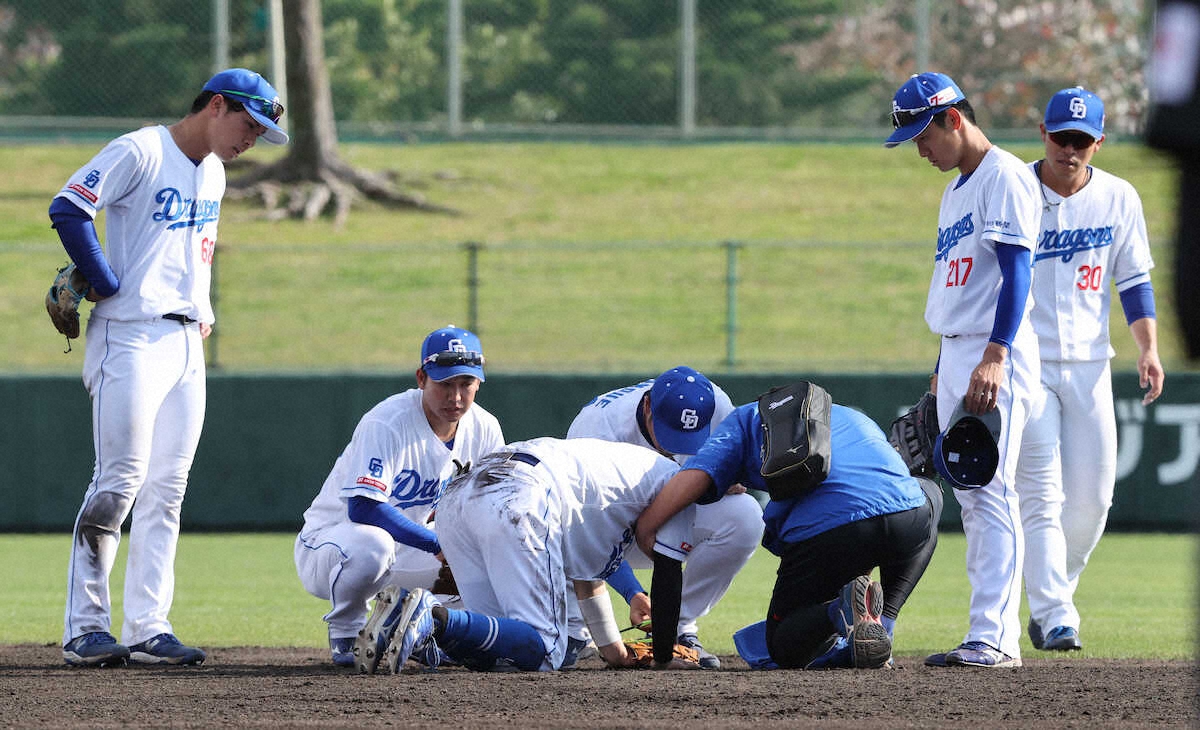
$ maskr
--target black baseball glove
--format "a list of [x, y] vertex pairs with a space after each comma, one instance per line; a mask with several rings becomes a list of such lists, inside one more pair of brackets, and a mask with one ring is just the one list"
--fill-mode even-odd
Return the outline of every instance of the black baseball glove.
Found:
[[888, 436], [888, 440], [897, 451], [908, 467], [911, 475], [929, 478], [936, 478], [937, 474], [933, 464], [934, 445], [939, 434], [936, 396], [931, 392], [926, 392], [917, 403], [905, 413], [892, 422]]

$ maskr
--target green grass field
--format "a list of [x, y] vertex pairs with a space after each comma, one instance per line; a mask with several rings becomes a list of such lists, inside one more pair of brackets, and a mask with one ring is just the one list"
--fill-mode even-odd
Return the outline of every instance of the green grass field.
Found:
[[[292, 534], [187, 534], [180, 541], [176, 570], [177, 588], [171, 619], [182, 639], [206, 647], [253, 646], [324, 647], [326, 638], [322, 617], [329, 605], [307, 594], [300, 586], [292, 563]], [[1110, 534], [1101, 540], [1077, 593], [1086, 657], [1182, 659], [1193, 657], [1197, 635], [1195, 539], [1188, 535]], [[69, 535], [0, 536], [0, 553], [6, 557], [6, 598], [0, 605], [0, 644], [39, 643], [56, 646], [60, 641]], [[931, 565], [901, 614], [895, 645], [897, 655], [921, 655], [954, 647], [966, 632], [968, 589], [964, 567], [965, 542], [961, 534], [943, 534]], [[732, 632], [764, 617], [778, 561], [761, 547], [715, 610], [701, 622], [701, 638], [708, 649], [721, 654], [733, 653]], [[114, 626], [119, 627], [125, 548], [124, 540], [113, 575]], [[619, 624], [626, 619], [624, 604], [614, 593], [614, 604]], [[1027, 656], [1049, 656], [1033, 651], [1026, 638], [1023, 647]]]
[[[922, 319], [938, 202], [949, 177], [930, 168], [910, 146], [742, 144], [704, 145], [449, 144], [421, 146], [343, 145], [341, 152], [351, 164], [398, 173], [408, 188], [461, 211], [457, 217], [392, 211], [364, 203], [339, 230], [329, 220], [269, 222], [250, 204], [226, 199], [218, 243], [218, 336], [209, 341], [210, 357], [231, 371], [411, 371], [420, 338], [445, 323], [468, 324], [466, 241], [485, 244], [479, 260], [479, 328], [492, 372], [656, 372], [682, 361], [707, 372], [925, 372], [938, 350]], [[291, 563], [291, 535], [183, 534], [173, 620], [183, 639], [203, 645], [323, 646], [325, 605], [301, 590]], [[50, 327], [41, 301], [55, 271], [67, 259], [46, 218], [48, 203], [70, 174], [98, 150], [96, 145], [11, 146], [0, 152], [0, 373], [78, 374], [83, 348], [64, 356], [62, 339]], [[1196, 570], [1191, 536], [1109, 535], [1100, 545], [1078, 594], [1087, 656], [1190, 658], [1195, 641]], [[8, 577], [0, 612], [0, 643], [60, 641], [69, 535], [0, 536]], [[1132, 181], [1142, 195], [1155, 257], [1162, 358], [1168, 373], [1189, 369], [1176, 334], [1171, 273], [1175, 173], [1166, 159], [1134, 144], [1106, 144], [1095, 163]], [[954, 646], [966, 631], [967, 597], [962, 535], [947, 535], [901, 619], [896, 652], [915, 655]], [[702, 638], [712, 651], [730, 653], [732, 631], [762, 618], [776, 562], [761, 549], [717, 610], [702, 623]], [[723, 241], [743, 243], [737, 262], [737, 357], [726, 362], [726, 253]], [[1134, 349], [1117, 306], [1113, 316], [1115, 371], [1132, 369]], [[1040, 147], [1011, 147], [1026, 161], [1039, 157]], [[261, 148], [248, 159], [268, 162], [279, 152]], [[120, 586], [123, 554], [113, 578]]]
[[[378, 171], [396, 171], [407, 187], [462, 212], [457, 216], [398, 212], [363, 203], [340, 230], [328, 220], [269, 222], [249, 203], [225, 199], [218, 245], [218, 321], [209, 359], [232, 371], [372, 371], [409, 369], [409, 354], [426, 333], [447, 323], [469, 324], [466, 241], [480, 242], [477, 328], [483, 337], [491, 368], [498, 372], [656, 372], [683, 361], [706, 372], [925, 372], [936, 358], [938, 342], [922, 321], [938, 204], [949, 177], [930, 167], [911, 146], [793, 144], [635, 145], [537, 144], [448, 144], [417, 146], [343, 145], [342, 153], [349, 162]], [[0, 287], [0, 372], [78, 373], [83, 354], [62, 355], [63, 343], [47, 322], [41, 300], [56, 268], [67, 260], [45, 216], [49, 202], [68, 176], [97, 150], [93, 145], [0, 147]], [[1156, 263], [1161, 352], [1168, 374], [1187, 368], [1175, 332], [1171, 270], [1175, 172], [1166, 159], [1134, 144], [1105, 144], [1095, 162], [1133, 182], [1143, 197]], [[737, 241], [734, 360], [727, 363], [727, 241]], [[1118, 307], [1114, 307], [1115, 370], [1132, 369], [1135, 351]], [[1024, 160], [1039, 157], [1040, 146], [1012, 147]], [[278, 150], [252, 150], [247, 160], [270, 161]]]

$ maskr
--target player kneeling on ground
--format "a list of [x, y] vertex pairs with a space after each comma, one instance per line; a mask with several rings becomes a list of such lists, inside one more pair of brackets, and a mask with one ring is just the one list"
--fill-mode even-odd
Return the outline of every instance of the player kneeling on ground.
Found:
[[[782, 559], [765, 621], [743, 631], [757, 636], [770, 657], [743, 656], [753, 666], [791, 668], [881, 668], [891, 664], [892, 636], [898, 613], [926, 569], [936, 545], [942, 498], [940, 488], [930, 480], [914, 477], [875, 423], [858, 411], [832, 403], [824, 391], [806, 382], [769, 392], [756, 402], [737, 407], [661, 492], [636, 523], [637, 542], [645, 550], [657, 544], [660, 526], [691, 503], [716, 501], [732, 483], [770, 492], [771, 498], [764, 510], [764, 547]], [[810, 455], [807, 460], [789, 458], [798, 432], [811, 436], [799, 451]], [[868, 577], [878, 567], [880, 582]]]
[[[604, 580], [620, 565], [624, 552], [633, 540], [633, 523], [679, 467], [672, 460], [640, 446], [589, 439], [540, 438], [511, 444], [479, 461], [471, 472], [449, 482], [438, 506], [439, 539], [454, 573], [466, 610], [446, 608], [423, 589], [402, 594], [394, 588], [381, 593], [366, 632], [374, 636], [374, 661], [360, 662], [360, 670], [373, 674], [384, 656], [392, 673], [399, 672], [410, 658], [435, 667], [442, 653], [472, 669], [484, 671], [552, 671], [561, 667], [567, 654], [567, 586], [570, 581], [602, 658], [613, 668], [650, 665], [622, 641], [613, 619]], [[658, 543], [645, 553], [655, 555], [652, 624], [670, 627], [669, 639], [655, 646], [655, 667], [698, 668], [694, 651], [674, 644], [683, 562], [691, 541], [693, 510], [687, 508], [662, 525]]]

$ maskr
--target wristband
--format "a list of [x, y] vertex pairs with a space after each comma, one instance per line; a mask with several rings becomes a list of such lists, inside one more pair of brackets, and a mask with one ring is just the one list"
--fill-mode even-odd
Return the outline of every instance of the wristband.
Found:
[[599, 647], [621, 642], [621, 635], [613, 616], [611, 602], [606, 589], [597, 595], [587, 598], [577, 599], [580, 611], [595, 644]]

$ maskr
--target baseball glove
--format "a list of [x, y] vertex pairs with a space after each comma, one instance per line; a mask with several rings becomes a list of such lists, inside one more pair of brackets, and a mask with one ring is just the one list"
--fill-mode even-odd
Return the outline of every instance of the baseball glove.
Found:
[[70, 339], [78, 338], [80, 329], [78, 308], [81, 301], [91, 289], [89, 284], [73, 263], [59, 270], [46, 296], [46, 307], [51, 320], [57, 331]]
[[454, 595], [460, 595], [454, 576], [448, 563], [443, 563], [440, 569], [432, 587], [431, 592], [435, 594]]
[[[641, 669], [654, 667], [654, 661], [653, 644], [651, 638], [647, 637], [639, 640], [628, 640], [624, 641], [626, 649], [635, 659], [635, 668]], [[672, 668], [699, 668], [699, 656], [697, 650], [675, 643], [671, 665]]]
[[911, 475], [932, 478], [936, 477], [933, 461], [934, 446], [939, 435], [936, 396], [931, 392], [926, 392], [917, 403], [904, 414], [893, 421], [887, 439], [900, 455], [909, 469]]

